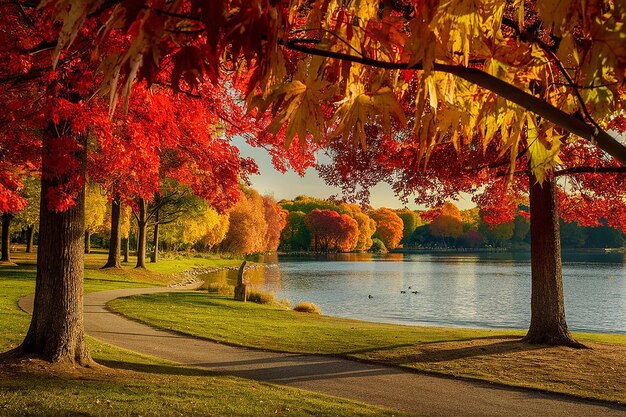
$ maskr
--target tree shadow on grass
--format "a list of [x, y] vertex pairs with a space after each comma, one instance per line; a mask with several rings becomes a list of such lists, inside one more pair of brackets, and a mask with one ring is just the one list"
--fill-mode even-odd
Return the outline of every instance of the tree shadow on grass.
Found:
[[522, 336], [511, 335], [513, 336], [500, 335], [498, 336], [472, 337], [473, 338], [462, 338], [455, 340], [439, 340], [423, 342], [408, 343], [384, 346], [379, 346], [370, 348], [351, 350], [352, 351], [341, 352], [340, 355], [357, 355], [378, 352], [390, 351], [396, 349], [403, 348], [424, 346], [425, 347], [437, 344], [450, 343], [460, 343], [472, 341], [496, 339], [494, 340], [502, 340], [504, 339], [514, 341], [520, 341]]
[[545, 349], [545, 345], [533, 345], [523, 342], [518, 337], [514, 340], [505, 340], [492, 343], [457, 347], [447, 349], [442, 347], [441, 349], [433, 348], [432, 344], [423, 346], [427, 349], [417, 349], [398, 356], [394, 356], [384, 361], [387, 364], [399, 365], [409, 363], [429, 363], [442, 362], [479, 357], [536, 350]]
[[192, 376], [214, 377], [218, 375], [217, 373], [212, 371], [189, 367], [164, 364], [147, 364], [109, 360], [98, 360], [97, 362], [101, 365], [114, 369], [135, 371], [154, 374], [167, 375]]

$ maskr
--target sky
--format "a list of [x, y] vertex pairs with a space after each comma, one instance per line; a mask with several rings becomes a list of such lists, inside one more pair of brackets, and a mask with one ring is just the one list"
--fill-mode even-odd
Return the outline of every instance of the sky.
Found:
[[[260, 174], [251, 177], [252, 187], [263, 195], [267, 194], [273, 195], [276, 200], [287, 199], [292, 199], [299, 195], [306, 195], [319, 198], [327, 198], [333, 195], [341, 195], [341, 189], [327, 185], [319, 176], [314, 168], [309, 168], [303, 178], [291, 170], [284, 174], [275, 170], [271, 162], [271, 158], [264, 149], [254, 148], [248, 145], [243, 138], [237, 137], [232, 141], [241, 151], [242, 156], [254, 159], [259, 168]], [[384, 182], [371, 189], [370, 205], [375, 208], [384, 207], [396, 209], [406, 207], [394, 194], [390, 186]], [[462, 199], [454, 202], [461, 210], [476, 206], [471, 200], [471, 195], [465, 194]], [[418, 209], [423, 210], [427, 207], [417, 205], [409, 198], [408, 208], [414, 210]], [[626, 135], [620, 135], [612, 131], [608, 133], [612, 133], [621, 142], [626, 144]]]
[[[251, 176], [252, 187], [263, 195], [268, 194], [273, 195], [276, 200], [287, 199], [292, 199], [299, 195], [306, 195], [319, 198], [327, 198], [332, 195], [341, 195], [341, 189], [327, 185], [318, 175], [316, 170], [312, 168], [308, 169], [303, 178], [291, 170], [284, 174], [274, 169], [270, 157], [264, 149], [254, 148], [245, 143], [243, 138], [237, 137], [232, 141], [240, 150], [242, 156], [253, 158], [259, 167], [260, 175]], [[384, 182], [371, 189], [370, 205], [375, 208], [381, 207], [396, 208], [401, 208], [405, 206], [394, 194], [390, 186]], [[455, 202], [462, 210], [474, 206], [468, 194], [463, 200]], [[426, 208], [409, 201], [408, 208], [413, 210]]]

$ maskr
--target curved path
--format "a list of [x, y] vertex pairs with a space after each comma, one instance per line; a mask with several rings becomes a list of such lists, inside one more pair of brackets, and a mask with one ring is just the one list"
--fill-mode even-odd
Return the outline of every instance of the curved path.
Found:
[[[269, 352], [229, 346], [157, 329], [125, 318], [106, 309], [105, 304], [115, 298], [141, 294], [180, 291], [170, 288], [146, 288], [107, 291], [85, 294], [85, 326], [88, 334], [106, 342], [135, 351], [226, 374], [300, 388], [400, 410], [418, 416], [567, 416], [626, 416], [626, 407], [597, 402], [578, 400], [563, 396], [541, 393], [529, 390], [502, 387], [481, 382], [473, 382], [426, 375], [380, 365], [371, 365], [333, 357]], [[33, 296], [20, 299], [20, 307], [26, 311], [32, 311]]]

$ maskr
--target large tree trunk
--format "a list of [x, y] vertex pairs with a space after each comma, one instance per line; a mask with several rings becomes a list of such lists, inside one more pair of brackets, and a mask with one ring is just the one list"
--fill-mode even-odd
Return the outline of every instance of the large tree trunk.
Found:
[[91, 231], [85, 230], [84, 237], [84, 250], [85, 254], [90, 254], [91, 252]]
[[119, 194], [117, 194], [111, 203], [111, 219], [110, 238], [108, 255], [108, 259], [103, 268], [121, 268], [120, 254], [121, 236], [120, 232], [121, 220], [121, 200]]
[[137, 259], [136, 268], [145, 268], [146, 242], [147, 217], [145, 200], [143, 198], [139, 198], [139, 212], [137, 220], [138, 226], [137, 249]]
[[559, 222], [556, 195], [556, 185], [553, 177], [547, 178], [540, 185], [532, 174], [530, 180], [530, 213], [532, 294], [531, 295], [531, 323], [524, 341], [534, 344], [561, 345], [576, 347], [583, 347], [571, 335], [566, 324], [563, 291]]
[[154, 250], [151, 255], [151, 263], [155, 263], [158, 262], [158, 258], [159, 236], [159, 214], [158, 209], [155, 214], [155, 221], [153, 238], [153, 242]]
[[26, 252], [27, 253], [31, 253], [32, 251], [33, 244], [34, 238], [34, 225], [29, 225], [27, 228]]
[[[41, 184], [40, 225], [39, 230], [40, 239], [37, 260], [37, 267], [34, 308], [29, 330], [18, 351], [23, 354], [36, 354], [49, 361], [88, 365], [91, 360], [84, 338], [83, 313], [84, 241], [85, 222], [84, 211], [84, 186], [80, 188], [75, 198], [75, 205], [61, 212], [49, 209], [48, 192], [49, 187], [57, 185], [59, 180], [55, 179], [47, 179], [43, 174]], [[81, 149], [75, 152], [75, 156], [80, 163], [75, 172], [67, 175], [80, 175], [84, 178], [86, 162], [86, 139], [81, 137]], [[54, 154], [56, 147], [54, 143], [56, 139], [50, 132], [44, 136], [43, 145], [44, 155]], [[42, 172], [48, 171], [47, 162], [49, 158], [43, 157]], [[61, 178], [65, 184], [69, 178]]]
[[11, 262], [10, 255], [10, 224], [13, 217], [13, 214], [7, 212], [3, 212], [2, 216], [2, 220], [1, 253], [0, 262]]

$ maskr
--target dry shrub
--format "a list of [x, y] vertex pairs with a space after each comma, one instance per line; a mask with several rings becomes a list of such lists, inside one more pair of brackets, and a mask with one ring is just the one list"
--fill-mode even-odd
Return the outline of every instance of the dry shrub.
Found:
[[264, 291], [260, 290], [253, 289], [249, 290], [248, 289], [247, 300], [248, 301], [256, 303], [261, 304], [271, 305], [288, 309], [290, 308], [290, 302], [285, 299], [277, 299], [274, 293]]
[[275, 304], [277, 301], [274, 293], [258, 290], [249, 290], [247, 296], [248, 301], [260, 304]]
[[216, 293], [222, 295], [230, 296], [234, 295], [234, 286], [231, 285], [226, 283], [209, 283], [207, 289], [208, 293]]
[[321, 314], [321, 309], [316, 304], [309, 302], [300, 302], [295, 306], [293, 310], [295, 311], [313, 314]]

